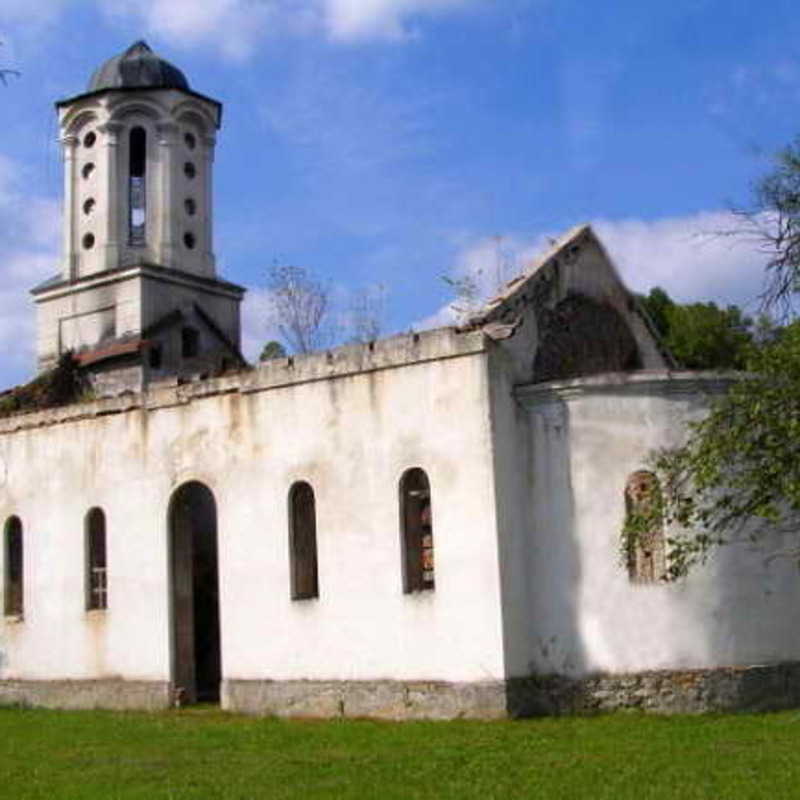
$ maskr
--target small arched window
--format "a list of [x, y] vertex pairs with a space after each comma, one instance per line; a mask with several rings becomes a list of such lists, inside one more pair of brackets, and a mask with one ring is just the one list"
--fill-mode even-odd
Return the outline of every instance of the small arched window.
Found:
[[4, 615], [9, 616], [22, 617], [24, 609], [24, 572], [23, 549], [23, 528], [20, 519], [13, 515], [6, 521], [4, 533], [4, 559], [5, 563], [4, 578]]
[[627, 566], [630, 581], [638, 583], [654, 583], [664, 578], [666, 568], [662, 494], [659, 482], [655, 474], [645, 470], [640, 470], [630, 474], [625, 487], [625, 542]]
[[307, 482], [297, 482], [292, 487], [289, 494], [289, 536], [291, 571], [291, 597], [295, 600], [315, 598], [319, 596], [318, 581], [315, 499], [312, 487]]
[[400, 496], [400, 520], [402, 535], [404, 592], [408, 593], [434, 589], [434, 556], [430, 484], [425, 471], [419, 468], [413, 468], [406, 471], [401, 478], [399, 490]]
[[99, 610], [108, 608], [107, 595], [107, 562], [106, 539], [106, 524], [104, 512], [99, 508], [93, 508], [86, 514], [85, 525], [86, 579], [85, 583], [86, 591], [86, 610]]

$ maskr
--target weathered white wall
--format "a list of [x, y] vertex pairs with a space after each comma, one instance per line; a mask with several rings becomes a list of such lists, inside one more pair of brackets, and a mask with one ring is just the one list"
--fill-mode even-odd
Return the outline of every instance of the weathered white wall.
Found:
[[[151, 392], [146, 401], [151, 410], [136, 407], [141, 398], [123, 398], [0, 421], [0, 452], [6, 475], [0, 494], [0, 520], [16, 513], [24, 523], [25, 621], [4, 620], [0, 632], [0, 678], [44, 679], [117, 676], [159, 680], [169, 676], [168, 569], [167, 509], [171, 493], [185, 481], [200, 480], [214, 491], [218, 514], [223, 675], [227, 678], [394, 679], [483, 680], [503, 676], [490, 434], [483, 336], [448, 331], [405, 337], [300, 359], [275, 361], [252, 374]], [[431, 482], [436, 574], [436, 591], [414, 595], [402, 594], [397, 481], [412, 465], [426, 469]], [[316, 495], [320, 599], [290, 601], [287, 514], [287, 494], [293, 481], [310, 481]], [[102, 507], [107, 517], [109, 609], [103, 613], [84, 611], [83, 519], [92, 506]]]
[[[37, 296], [37, 351], [40, 369], [52, 366], [65, 350], [94, 346], [104, 339], [140, 334], [148, 327], [179, 307], [189, 310], [196, 301], [231, 341], [238, 345], [240, 338], [239, 304], [243, 293], [239, 288], [221, 281], [197, 280], [191, 275], [178, 270], [163, 270], [136, 266], [129, 269], [98, 277], [90, 277], [78, 284], [65, 284]], [[180, 362], [176, 354], [170, 363], [173, 367]]]
[[[781, 559], [765, 565], [764, 556], [779, 547], [780, 541], [765, 542], [761, 552], [737, 544], [717, 550], [710, 562], [676, 584], [632, 585], [618, 554], [624, 516], [624, 487], [629, 474], [647, 466], [651, 449], [679, 443], [685, 419], [702, 413], [708, 398], [705, 391], [720, 387], [717, 380], [688, 374], [644, 373], [631, 376], [600, 376], [551, 387], [529, 387], [518, 392], [520, 403], [530, 410], [529, 438], [532, 457], [528, 488], [530, 498], [528, 575], [513, 589], [529, 599], [528, 625], [516, 629], [525, 646], [516, 644], [509, 671], [518, 674], [524, 668], [543, 673], [583, 674], [596, 671], [622, 672], [652, 669], [764, 664], [800, 659], [795, 610], [800, 606], [800, 577], [795, 564]], [[514, 596], [505, 591], [505, 604]]]

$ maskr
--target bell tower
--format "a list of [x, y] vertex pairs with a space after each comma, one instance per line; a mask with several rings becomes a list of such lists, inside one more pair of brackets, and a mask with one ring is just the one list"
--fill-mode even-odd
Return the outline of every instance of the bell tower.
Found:
[[243, 361], [239, 352], [239, 306], [244, 290], [216, 277], [213, 245], [212, 173], [214, 149], [221, 118], [221, 103], [193, 91], [183, 73], [140, 41], [101, 65], [93, 74], [86, 92], [56, 103], [64, 161], [64, 241], [60, 274], [32, 291], [38, 307], [38, 355], [40, 369], [47, 369], [68, 349], [85, 365], [106, 374], [113, 361], [125, 361], [128, 377], [132, 362], [140, 361], [140, 375], [132, 381], [104, 380], [107, 391], [142, 388], [149, 379], [208, 373]]

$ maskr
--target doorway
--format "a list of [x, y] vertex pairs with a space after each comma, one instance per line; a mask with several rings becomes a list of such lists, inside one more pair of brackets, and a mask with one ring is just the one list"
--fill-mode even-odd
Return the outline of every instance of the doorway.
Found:
[[182, 485], [173, 493], [169, 507], [170, 578], [172, 645], [172, 681], [177, 701], [183, 703], [218, 702], [220, 697], [221, 663], [217, 542], [217, 512], [215, 499], [210, 489], [200, 482], [192, 481]]

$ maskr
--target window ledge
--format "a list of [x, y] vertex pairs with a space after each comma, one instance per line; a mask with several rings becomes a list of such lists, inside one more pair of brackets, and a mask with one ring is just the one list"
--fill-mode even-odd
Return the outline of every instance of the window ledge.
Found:
[[24, 615], [20, 614], [12, 614], [10, 615], [5, 615], [4, 620], [5, 624], [9, 625], [18, 624], [24, 622]]

